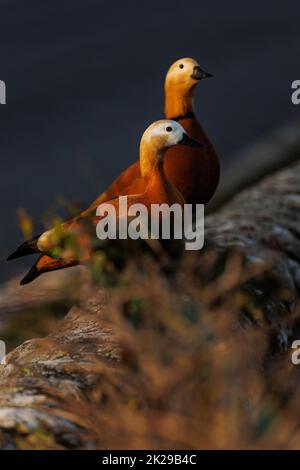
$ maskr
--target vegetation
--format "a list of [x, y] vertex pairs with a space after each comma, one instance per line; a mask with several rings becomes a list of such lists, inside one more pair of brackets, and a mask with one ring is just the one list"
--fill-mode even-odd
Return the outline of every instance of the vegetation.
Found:
[[300, 165], [297, 164], [264, 180], [241, 194], [219, 212], [206, 219], [206, 249], [198, 253], [184, 253], [176, 258], [166, 256], [163, 263], [160, 257], [149, 252], [116, 246], [112, 257], [100, 260], [75, 305], [48, 336], [27, 341], [8, 355], [8, 363], [2, 370], [0, 393], [0, 442], [2, 448], [52, 448], [176, 448], [300, 448], [298, 395], [300, 391], [300, 368], [291, 363], [291, 341], [300, 335], [299, 307], [300, 275], [299, 240], [300, 236], [299, 191]]

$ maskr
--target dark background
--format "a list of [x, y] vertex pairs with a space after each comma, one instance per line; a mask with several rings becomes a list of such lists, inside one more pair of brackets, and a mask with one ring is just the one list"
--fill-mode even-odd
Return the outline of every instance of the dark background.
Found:
[[38, 220], [59, 194], [72, 201], [91, 202], [124, 167], [137, 158], [140, 135], [148, 124], [163, 116], [163, 79], [169, 65], [178, 57], [191, 56], [197, 59], [203, 68], [214, 74], [214, 78], [201, 83], [197, 91], [197, 114], [214, 143], [224, 167], [230, 167], [234, 155], [239, 149], [296, 116], [298, 109], [290, 103], [290, 83], [299, 77], [300, 36], [299, 32], [300, 2], [265, 1], [255, 0], [250, 2], [232, 1], [120, 1], [116, 2], [89, 0], [66, 1], [0, 0], [0, 78], [7, 84], [7, 105], [0, 106], [1, 210], [0, 254], [0, 278], [4, 279], [14, 272], [30, 265], [29, 259], [6, 264], [2, 261], [23, 239], [15, 224], [17, 207], [24, 207]]

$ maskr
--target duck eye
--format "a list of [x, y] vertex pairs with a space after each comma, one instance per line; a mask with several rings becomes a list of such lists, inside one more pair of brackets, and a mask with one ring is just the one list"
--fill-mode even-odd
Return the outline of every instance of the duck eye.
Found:
[[168, 126], [166, 129], [167, 132], [171, 132], [173, 130], [172, 127]]
[[184, 67], [183, 63], [182, 65], [181, 63], [179, 66], [180, 69], [183, 69]]

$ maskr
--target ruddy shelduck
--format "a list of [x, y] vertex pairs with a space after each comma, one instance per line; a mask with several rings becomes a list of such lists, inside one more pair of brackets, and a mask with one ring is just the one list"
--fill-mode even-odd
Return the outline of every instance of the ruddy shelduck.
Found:
[[[191, 58], [182, 58], [172, 64], [167, 73], [165, 81], [165, 117], [179, 122], [189, 135], [204, 145], [198, 148], [172, 148], [167, 151], [164, 165], [167, 178], [171, 181], [184, 197], [187, 203], [197, 204], [207, 204], [213, 195], [218, 185], [220, 172], [218, 156], [212, 144], [195, 115], [194, 100], [194, 92], [196, 86], [202, 79], [213, 76], [203, 71], [195, 60]], [[139, 161], [135, 162], [117, 177], [110, 187], [94, 201], [94, 206], [120, 195], [140, 193], [144, 191], [146, 182], [143, 177]]]
[[[164, 159], [168, 150], [181, 144], [193, 148], [200, 148], [202, 144], [190, 137], [178, 122], [171, 120], [161, 120], [155, 122], [148, 127], [141, 138], [140, 147], [140, 163], [141, 173], [144, 183], [144, 189], [139, 194], [128, 195], [127, 202], [128, 209], [132, 204], [138, 203], [143, 204], [147, 209], [151, 209], [151, 205], [164, 203], [170, 206], [175, 203], [184, 204], [185, 200], [179, 190], [167, 178], [164, 168]], [[51, 229], [23, 243], [8, 259], [13, 259], [35, 253], [42, 253], [41, 256], [22, 280], [20, 284], [27, 284], [43, 273], [72, 266], [90, 260], [93, 252], [90, 234], [91, 230], [87, 230], [87, 226], [94, 228], [99, 219], [96, 215], [96, 208], [94, 204], [75, 218], [68, 221], [57, 228]], [[70, 236], [75, 237], [79, 245], [81, 255], [76, 256], [67, 249], [67, 254], [59, 246], [65, 238]], [[115, 207], [118, 217], [119, 199], [116, 198], [106, 202]], [[61, 259], [56, 259], [55, 253], [60, 253]]]

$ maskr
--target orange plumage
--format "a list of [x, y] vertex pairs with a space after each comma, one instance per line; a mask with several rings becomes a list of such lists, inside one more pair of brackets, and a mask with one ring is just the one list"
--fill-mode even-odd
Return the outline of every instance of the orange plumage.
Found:
[[[220, 172], [219, 161], [218, 157], [211, 142], [194, 114], [194, 89], [200, 80], [211, 75], [202, 71], [196, 61], [189, 58], [177, 60], [170, 68], [165, 79], [165, 119], [173, 119], [180, 123], [188, 135], [202, 143], [204, 147], [194, 148], [173, 148], [168, 150], [165, 156], [164, 165], [166, 176], [182, 194], [187, 203], [197, 204], [207, 204], [213, 195], [218, 185]], [[98, 197], [92, 205], [95, 207], [101, 203], [120, 195], [142, 193], [145, 189], [145, 182], [142, 178], [139, 161], [137, 161], [120, 174], [107, 190]]]
[[[186, 202], [194, 204], [199, 203], [207, 204], [213, 195], [218, 185], [220, 171], [218, 157], [212, 144], [195, 115], [194, 108], [194, 90], [199, 81], [211, 75], [201, 70], [198, 63], [194, 59], [185, 58], [176, 61], [169, 69], [165, 81], [165, 118], [177, 121], [192, 138], [201, 142], [202, 146], [197, 148], [183, 147], [175, 147], [168, 149], [164, 157], [164, 170], [167, 180], [175, 186]], [[100, 195], [82, 215], [86, 216], [100, 204], [111, 200], [118, 196], [144, 194], [146, 190], [147, 182], [141, 171], [140, 161], [137, 161], [120, 174], [104, 193]], [[77, 264], [76, 260], [57, 260], [47, 255], [42, 255], [36, 265], [36, 274]], [[165, 188], [159, 188], [159, 181], [149, 194], [145, 193], [146, 202], [154, 203], [158, 199], [163, 201], [167, 194], [163, 194]]]
[[[42, 273], [76, 265], [81, 262], [87, 262], [92, 258], [93, 250], [94, 228], [101, 218], [95, 212], [95, 208], [91, 206], [76, 217], [55, 228], [47, 231], [21, 245], [8, 259], [12, 259], [34, 253], [44, 253], [23, 279], [21, 285], [30, 282]], [[163, 161], [167, 149], [181, 144], [197, 148], [202, 144], [192, 139], [187, 135], [181, 125], [171, 120], [162, 120], [154, 123], [146, 129], [142, 137], [140, 145], [140, 166], [145, 188], [141, 194], [127, 195], [127, 206], [128, 210], [133, 204], [143, 204], [148, 210], [149, 216], [152, 204], [165, 204], [170, 207], [175, 203], [183, 205], [185, 201], [178, 189], [169, 181], [165, 174]], [[126, 215], [119, 212], [119, 198], [108, 201], [111, 206], [115, 207], [117, 218]], [[75, 249], [70, 246], [64, 247], [64, 241], [71, 238], [75, 241]], [[60, 259], [50, 256], [59, 250]]]

